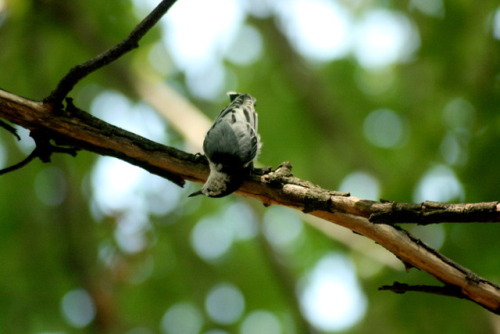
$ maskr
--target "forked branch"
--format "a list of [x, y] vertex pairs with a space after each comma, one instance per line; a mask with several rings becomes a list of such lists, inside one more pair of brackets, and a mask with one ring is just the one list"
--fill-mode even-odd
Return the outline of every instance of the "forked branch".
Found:
[[[427, 202], [416, 204], [371, 201], [352, 197], [345, 193], [340, 193], [323, 189], [306, 181], [295, 178], [291, 172], [291, 166], [286, 163], [274, 171], [263, 175], [255, 175], [244, 183], [238, 193], [245, 196], [256, 198], [266, 205], [281, 205], [300, 210], [342, 226], [371, 239], [390, 251], [409, 267], [415, 267], [425, 271], [444, 283], [447, 292], [451, 291], [470, 300], [495, 313], [500, 313], [500, 287], [482, 278], [426, 245], [395, 224], [404, 223], [430, 224], [440, 222], [500, 222], [500, 202], [462, 204], [450, 204]], [[61, 105], [66, 96], [81, 79], [93, 71], [106, 65], [137, 46], [138, 41], [176, 1], [163, 1], [125, 40], [95, 58], [73, 68], [59, 83], [56, 89], [42, 102], [37, 102], [0, 90], [0, 117], [39, 134], [38, 139], [47, 148], [40, 157], [42, 161], [47, 161], [51, 153], [60, 152], [60, 146], [53, 146], [51, 142], [71, 148], [64, 153], [74, 152], [72, 148], [87, 150], [98, 154], [116, 157], [168, 179], [182, 187], [186, 180], [203, 184], [208, 174], [208, 167], [203, 161], [190, 154], [151, 141], [111, 125], [75, 107], [69, 98], [65, 108]]]
[[68, 73], [60, 80], [55, 90], [52, 91], [49, 96], [44, 99], [46, 103], [61, 107], [62, 103], [65, 98], [78, 82], [91, 73], [111, 63], [130, 51], [138, 47], [140, 39], [154, 26], [177, 0], [163, 0], [158, 5], [151, 13], [140, 22], [124, 40], [95, 57], [83, 63], [77, 65], [70, 69]]

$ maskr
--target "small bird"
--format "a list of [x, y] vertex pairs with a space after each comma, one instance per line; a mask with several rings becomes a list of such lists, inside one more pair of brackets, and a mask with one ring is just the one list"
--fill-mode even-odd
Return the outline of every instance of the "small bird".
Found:
[[210, 173], [206, 182], [200, 190], [192, 193], [189, 197], [202, 194], [211, 197], [224, 197], [239, 189], [245, 179], [253, 169], [253, 162], [259, 152], [261, 145], [258, 130], [257, 114], [255, 110], [256, 99], [248, 94], [230, 92], [228, 95], [231, 103], [222, 110], [212, 126], [208, 131], [204, 140], [203, 149], [209, 163]]

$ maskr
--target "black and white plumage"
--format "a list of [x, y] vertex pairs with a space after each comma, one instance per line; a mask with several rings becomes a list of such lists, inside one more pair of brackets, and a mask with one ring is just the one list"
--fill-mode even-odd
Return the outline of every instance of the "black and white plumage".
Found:
[[258, 122], [255, 107], [256, 99], [248, 94], [228, 93], [231, 103], [222, 110], [212, 126], [207, 133], [203, 145], [203, 150], [209, 162], [210, 174], [202, 189], [189, 196], [193, 196], [202, 194], [211, 197], [223, 197], [237, 190], [253, 169], [253, 162], [258, 154], [261, 145], [258, 133]]

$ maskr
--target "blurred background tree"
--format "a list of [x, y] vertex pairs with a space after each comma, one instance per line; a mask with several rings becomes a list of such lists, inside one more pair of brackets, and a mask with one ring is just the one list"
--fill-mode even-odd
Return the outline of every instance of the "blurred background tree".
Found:
[[[165, 118], [146, 102], [145, 87], [152, 82], [171, 88], [213, 119], [227, 102], [225, 91], [249, 92], [257, 98], [263, 149], [259, 161], [273, 167], [285, 160], [291, 161], [296, 175], [327, 188], [350, 192], [356, 196], [373, 200], [470, 202], [499, 200], [500, 131], [499, 70], [500, 8], [495, 1], [469, 2], [465, 1], [219, 0], [179, 0], [157, 28], [142, 41], [140, 48], [82, 81], [72, 94], [78, 106], [109, 122], [156, 141], [195, 153], [205, 135], [179, 114]], [[51, 164], [34, 163], [0, 178], [0, 262], [0, 327], [4, 333], [171, 333], [175, 334], [270, 333], [500, 333], [500, 320], [471, 302], [424, 294], [399, 295], [377, 291], [378, 286], [397, 280], [412, 284], [435, 283], [427, 274], [411, 270], [408, 274], [394, 256], [364, 238], [281, 207], [263, 208], [259, 203], [234, 195], [218, 200], [186, 197], [200, 185], [188, 185], [185, 190], [122, 161], [81, 151], [76, 158], [56, 156]], [[126, 1], [0, 0], [0, 88], [37, 100], [47, 96], [68, 69], [119, 42], [158, 1]], [[492, 224], [469, 225], [449, 224], [406, 229], [463, 265], [494, 282], [500, 282], [499, 253], [499, 227]], [[18, 129], [23, 139], [18, 142], [7, 132], [0, 131], [0, 166], [5, 167], [22, 159], [35, 147], [26, 130]]]

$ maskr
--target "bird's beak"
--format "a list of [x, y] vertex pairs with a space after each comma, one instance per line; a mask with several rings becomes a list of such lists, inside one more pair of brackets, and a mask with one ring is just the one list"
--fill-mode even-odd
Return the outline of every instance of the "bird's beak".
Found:
[[197, 191], [192, 193], [187, 197], [192, 197], [197, 196], [203, 194], [202, 191], [203, 190], [199, 190]]

